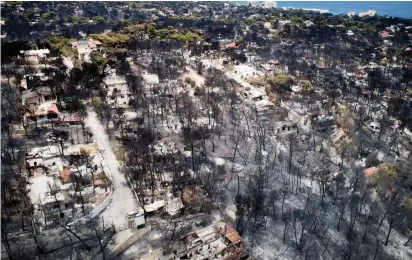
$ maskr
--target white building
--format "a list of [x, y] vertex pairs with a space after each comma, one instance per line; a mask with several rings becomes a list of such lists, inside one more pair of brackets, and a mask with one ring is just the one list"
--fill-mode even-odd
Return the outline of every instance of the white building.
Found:
[[376, 11], [374, 10], [369, 10], [365, 12], [360, 12], [359, 15], [359, 17], [370, 16], [374, 16], [376, 15]]
[[142, 75], [143, 79], [146, 84], [153, 85], [159, 84], [159, 78], [157, 74], [146, 74]]
[[272, 29], [272, 23], [270, 22], [264, 22], [264, 27], [267, 29]]
[[263, 7], [266, 8], [277, 8], [277, 2], [275, 1], [264, 1], [263, 3]]
[[354, 34], [355, 33], [351, 30], [348, 30], [346, 34], [349, 36], [353, 36]]
[[97, 50], [101, 49], [101, 47], [99, 47], [103, 44], [99, 41], [91, 39], [87, 40], [79, 41], [72, 42], [72, 47], [73, 49], [77, 49], [78, 54], [78, 58], [81, 60], [89, 60], [89, 56], [91, 52]]
[[292, 22], [289, 20], [280, 20], [279, 23], [280, 26], [283, 26], [287, 24], [291, 24]]
[[355, 15], [357, 14], [353, 11], [351, 11], [346, 14], [350, 17], [356, 16]]
[[249, 1], [249, 5], [254, 6], [252, 7], [256, 7], [259, 6], [259, 2], [257, 1]]
[[48, 57], [50, 53], [49, 49], [38, 49], [40, 50], [35, 50], [19, 51], [24, 55], [24, 59], [28, 62], [34, 64], [38, 64], [44, 59]]
[[22, 90], [32, 89], [31, 88], [31, 84], [29, 84], [33, 81], [45, 81], [49, 79], [50, 78], [43, 73], [34, 73], [32, 74], [27, 74], [23, 75], [23, 79], [20, 86]]
[[27, 150], [26, 154], [26, 167], [28, 171], [28, 176], [36, 176], [37, 174], [50, 173], [57, 173], [63, 170], [63, 162], [60, 157], [61, 153], [61, 148], [56, 145], [52, 145], [48, 146], [42, 147], [37, 147]]
[[305, 20], [304, 23], [307, 27], [309, 27], [315, 24], [313, 22], [309, 20]]
[[381, 128], [380, 125], [380, 123], [378, 122], [374, 122], [376, 121], [372, 122], [367, 126], [374, 132], [379, 133]]
[[242, 77], [260, 76], [264, 75], [263, 74], [263, 73], [249, 66], [245, 65], [238, 65], [234, 67], [234, 69], [236, 74]]
[[129, 90], [127, 82], [125, 78], [126, 77], [121, 77], [114, 75], [107, 77], [103, 80], [103, 84], [107, 92], [106, 101], [107, 99], [108, 103], [116, 107], [121, 107], [125, 108], [128, 107], [132, 96], [130, 91]]

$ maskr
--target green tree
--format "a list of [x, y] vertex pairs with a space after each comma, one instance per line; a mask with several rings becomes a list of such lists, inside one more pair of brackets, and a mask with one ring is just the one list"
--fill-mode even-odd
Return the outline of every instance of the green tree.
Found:
[[77, 18], [73, 16], [68, 16], [67, 21], [69, 23], [74, 23], [72, 24], [77, 23]]
[[47, 12], [42, 15], [43, 19], [47, 22], [51, 20], [52, 20], [56, 19], [57, 15], [57, 13], [53, 11], [49, 12]]
[[379, 165], [378, 169], [376, 173], [373, 177], [374, 180], [378, 191], [379, 191], [385, 194], [395, 192], [396, 188], [396, 181], [398, 177], [399, 169], [398, 165], [397, 165], [393, 163], [384, 163], [380, 165]]
[[104, 17], [100, 16], [94, 16], [92, 19], [95, 23], [100, 24], [102, 24], [106, 22], [106, 19]]
[[278, 75], [273, 77], [269, 77], [267, 80], [267, 82], [270, 86], [272, 91], [280, 93], [282, 93], [288, 90], [294, 83], [295, 79], [292, 75], [280, 74]]
[[79, 18], [79, 23], [80, 23], [84, 24], [88, 22], [90, 20], [86, 17], [82, 16]]
[[312, 90], [313, 87], [312, 86], [311, 82], [308, 80], [304, 80], [300, 81], [299, 85], [303, 88], [301, 89], [308, 90], [306, 91]]

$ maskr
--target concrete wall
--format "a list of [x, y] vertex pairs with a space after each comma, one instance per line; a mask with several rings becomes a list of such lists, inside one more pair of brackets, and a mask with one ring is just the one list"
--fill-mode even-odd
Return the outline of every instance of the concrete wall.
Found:
[[94, 218], [102, 212], [109, 204], [112, 200], [114, 188], [114, 185], [111, 186], [110, 194], [106, 196], [106, 197], [101, 204], [100, 204], [94, 209], [85, 216], [81, 218], [70, 223], [69, 225], [72, 224], [79, 222], [84, 223]]
[[134, 230], [132, 234], [129, 237], [122, 241], [119, 241], [119, 242], [115, 247], [113, 251], [114, 251], [116, 256], [118, 256], [121, 254], [129, 247], [133, 244], [140, 238], [151, 230], [151, 226], [150, 225], [146, 225], [146, 227], [139, 229]]

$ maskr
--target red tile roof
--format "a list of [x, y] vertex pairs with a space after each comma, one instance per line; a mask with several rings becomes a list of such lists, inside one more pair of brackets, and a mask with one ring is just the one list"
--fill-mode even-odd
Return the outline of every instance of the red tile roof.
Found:
[[232, 243], [236, 244], [242, 241], [243, 240], [238, 233], [234, 228], [228, 225], [225, 226], [226, 230], [226, 236]]
[[48, 112], [51, 113], [58, 114], [59, 112], [57, 107], [56, 104], [52, 104], [48, 109]]
[[64, 170], [60, 172], [60, 176], [62, 180], [63, 183], [66, 183], [70, 181], [71, 179], [71, 172], [70, 168], [65, 168]]
[[226, 48], [237, 48], [237, 46], [235, 42], [233, 42], [231, 43], [226, 45]]
[[368, 176], [375, 174], [377, 172], [377, 168], [375, 167], [370, 167], [372, 168], [367, 168], [363, 170], [363, 173]]

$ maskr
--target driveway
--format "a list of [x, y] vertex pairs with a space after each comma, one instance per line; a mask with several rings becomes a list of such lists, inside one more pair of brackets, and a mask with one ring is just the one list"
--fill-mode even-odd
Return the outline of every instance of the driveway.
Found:
[[104, 218], [104, 222], [108, 224], [113, 224], [118, 228], [124, 229], [127, 225], [126, 216], [127, 212], [137, 209], [138, 205], [131, 190], [127, 184], [125, 176], [118, 170], [119, 164], [113, 152], [105, 130], [95, 112], [90, 109], [87, 117], [85, 121], [86, 125], [90, 128], [95, 142], [98, 146], [100, 150], [104, 150], [104, 163], [108, 172], [107, 174], [111, 176], [114, 187], [114, 191], [112, 201], [100, 215], [99, 218]]

